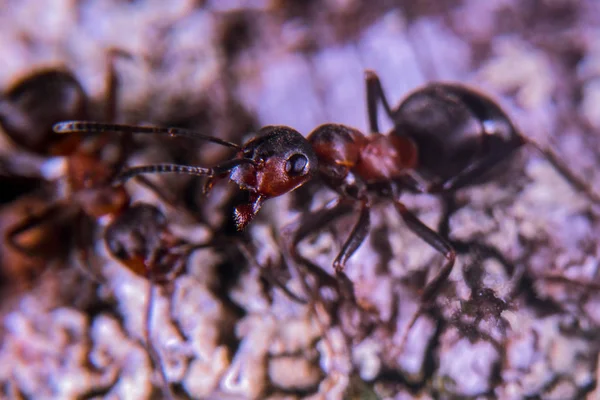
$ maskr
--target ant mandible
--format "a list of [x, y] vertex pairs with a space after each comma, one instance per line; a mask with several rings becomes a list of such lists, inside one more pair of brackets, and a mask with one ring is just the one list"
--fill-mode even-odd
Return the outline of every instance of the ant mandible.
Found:
[[[325, 124], [318, 127], [305, 138], [294, 129], [284, 126], [267, 126], [260, 129], [256, 137], [241, 146], [199, 133], [180, 129], [106, 124], [82, 121], [67, 121], [54, 125], [55, 132], [116, 132], [158, 134], [190, 137], [222, 144], [236, 150], [235, 156], [218, 166], [207, 168], [189, 165], [163, 164], [132, 167], [122, 171], [116, 181], [121, 182], [142, 173], [183, 173], [209, 177], [208, 189], [214, 180], [226, 176], [249, 194], [249, 201], [235, 207], [234, 215], [238, 229], [242, 230], [250, 223], [266, 200], [289, 192], [318, 176], [339, 195], [337, 201], [319, 210], [303, 215], [293, 226], [289, 247], [292, 258], [305, 264], [310, 263], [295, 250], [300, 241], [323, 226], [354, 211], [356, 205], [360, 207], [359, 216], [333, 264], [337, 276], [347, 281], [343, 272], [347, 262], [367, 236], [370, 226], [370, 210], [377, 200], [391, 201], [409, 229], [443, 255], [447, 261], [422, 290], [420, 307], [408, 324], [400, 345], [401, 349], [408, 333], [426, 304], [434, 300], [453, 268], [456, 253], [450, 242], [427, 226], [402, 203], [401, 195], [404, 191], [445, 195], [467, 186], [482, 183], [492, 178], [498, 166], [526, 144], [535, 147], [574, 188], [588, 196], [593, 202], [600, 203], [600, 199], [581, 179], [577, 178], [553, 152], [538, 145], [521, 134], [498, 104], [476, 90], [458, 84], [432, 83], [411, 93], [394, 109], [390, 108], [378, 76], [372, 71], [366, 71], [367, 100], [370, 134], [366, 135], [354, 128], [337, 124]], [[379, 133], [377, 112], [380, 102], [395, 126], [388, 135]]]

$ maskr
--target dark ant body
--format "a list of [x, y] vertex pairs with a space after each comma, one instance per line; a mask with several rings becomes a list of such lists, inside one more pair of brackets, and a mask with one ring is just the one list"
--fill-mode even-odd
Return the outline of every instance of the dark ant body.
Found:
[[[399, 348], [402, 348], [408, 332], [426, 305], [433, 301], [450, 274], [457, 254], [449, 241], [420, 221], [401, 201], [403, 191], [449, 195], [461, 188], [491, 179], [496, 168], [524, 145], [530, 144], [537, 148], [570, 183], [594, 201], [600, 203], [600, 198], [566, 168], [551, 151], [543, 149], [520, 134], [500, 106], [475, 90], [456, 84], [434, 83], [414, 91], [394, 109], [390, 107], [375, 72], [367, 71], [366, 76], [368, 116], [371, 134], [367, 135], [344, 125], [326, 124], [317, 128], [305, 138], [292, 128], [281, 126], [268, 126], [261, 129], [255, 138], [240, 146], [204, 135], [180, 129], [110, 125], [81, 121], [66, 121], [55, 126], [56, 132], [134, 132], [194, 137], [223, 144], [237, 150], [233, 158], [213, 168], [167, 164], [132, 167], [121, 172], [116, 181], [121, 182], [139, 174], [172, 172], [208, 176], [208, 189], [216, 178], [227, 177], [250, 195], [248, 202], [238, 205], [234, 211], [238, 229], [244, 229], [252, 220], [266, 200], [289, 192], [318, 176], [340, 196], [337, 200], [322, 209], [306, 214], [285, 230], [292, 237], [288, 247], [293, 258], [306, 266], [312, 264], [295, 250], [300, 241], [329, 223], [360, 208], [359, 216], [333, 263], [343, 291], [350, 283], [343, 272], [347, 261], [363, 242], [370, 229], [370, 210], [378, 200], [391, 201], [409, 229], [443, 255], [446, 260], [443, 266], [422, 290], [421, 307], [409, 322]], [[380, 101], [395, 127], [387, 136], [378, 132], [377, 109]], [[313, 269], [321, 277], [328, 274]], [[354, 296], [351, 289], [345, 296]]]
[[49, 155], [66, 155], [73, 151], [81, 140], [81, 138], [57, 135], [53, 133], [51, 128], [53, 124], [67, 118], [84, 118], [88, 116], [87, 108], [88, 98], [81, 85], [71, 72], [61, 69], [47, 69], [32, 73], [24, 77], [7, 90], [0, 98], [0, 123], [6, 135], [17, 145], [36, 154]]

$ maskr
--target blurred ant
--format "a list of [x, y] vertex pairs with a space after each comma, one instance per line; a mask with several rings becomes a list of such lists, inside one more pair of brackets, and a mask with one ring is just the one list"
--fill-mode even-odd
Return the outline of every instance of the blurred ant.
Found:
[[[190, 165], [162, 164], [132, 167], [124, 170], [116, 177], [119, 183], [140, 174], [155, 173], [183, 173], [208, 177], [207, 190], [218, 179], [226, 177], [248, 193], [248, 201], [235, 206], [234, 215], [238, 229], [242, 230], [252, 221], [266, 200], [290, 192], [318, 176], [339, 195], [338, 199], [319, 210], [305, 214], [297, 221], [283, 230], [292, 236], [288, 246], [293, 259], [305, 265], [312, 264], [296, 251], [300, 241], [335, 220], [359, 209], [359, 216], [333, 264], [341, 289], [347, 288], [349, 281], [343, 272], [348, 259], [354, 254], [369, 232], [371, 207], [378, 201], [391, 201], [409, 229], [443, 255], [446, 260], [441, 268], [421, 291], [421, 305], [408, 324], [399, 346], [403, 347], [407, 334], [427, 304], [434, 300], [451, 273], [457, 253], [449, 241], [427, 226], [401, 202], [402, 192], [448, 195], [461, 188], [485, 182], [493, 177], [501, 165], [526, 144], [533, 146], [565, 177], [574, 188], [584, 193], [594, 202], [600, 203], [600, 199], [552, 153], [521, 135], [498, 104], [476, 90], [457, 84], [433, 83], [412, 92], [393, 110], [389, 105], [378, 77], [373, 71], [366, 71], [367, 106], [370, 134], [366, 135], [353, 128], [336, 124], [320, 125], [306, 138], [294, 129], [284, 126], [267, 126], [260, 129], [256, 137], [241, 146], [195, 132], [174, 128], [143, 127], [79, 121], [65, 121], [54, 126], [55, 132], [108, 132], [159, 134], [190, 137], [222, 144], [236, 150], [235, 156], [212, 169]], [[395, 126], [388, 135], [379, 133], [378, 121], [379, 102]], [[353, 296], [351, 288], [347, 296]]]
[[164, 367], [159, 356], [158, 352], [152, 344], [151, 335], [152, 311], [155, 287], [163, 287], [172, 283], [184, 268], [191, 253], [197, 249], [212, 246], [212, 243], [192, 245], [177, 237], [170, 231], [166, 216], [157, 208], [149, 204], [139, 203], [131, 206], [112, 221], [106, 228], [104, 238], [109, 253], [129, 270], [149, 281], [148, 295], [146, 305], [144, 339], [152, 361], [160, 371], [164, 395], [169, 398], [173, 398]]
[[[44, 198], [45, 206], [38, 206], [5, 231], [5, 245], [21, 254], [43, 262], [47, 259], [37, 243], [30, 240], [25, 246], [23, 238], [45, 226], [60, 223], [71, 226], [76, 248], [76, 254], [83, 271], [89, 273], [88, 250], [92, 245], [92, 225], [106, 217], [113, 218], [129, 206], [129, 196], [124, 187], [111, 185], [117, 173], [122, 168], [132, 150], [132, 135], [120, 135], [116, 140], [110, 133], [85, 137], [78, 135], [61, 135], [54, 132], [52, 128], [55, 123], [66, 118], [88, 118], [91, 101], [76, 78], [69, 71], [58, 69], [49, 69], [31, 74], [6, 91], [0, 100], [0, 124], [9, 138], [27, 152], [44, 157], [37, 167], [40, 178], [51, 183], [45, 187], [45, 191], [33, 193], [31, 197]], [[104, 118], [108, 121], [114, 120], [116, 111], [117, 79], [114, 67], [114, 58], [126, 55], [116, 50], [110, 50], [107, 55], [106, 96]], [[12, 167], [10, 156], [5, 162], [9, 174], [19, 175], [19, 164]], [[141, 182], [163, 198], [162, 191], [143, 178]], [[58, 234], [50, 229], [48, 234]]]
[[[61, 135], [53, 132], [52, 125], [64, 119], [87, 119], [90, 100], [75, 77], [66, 70], [50, 69], [30, 74], [0, 97], [0, 125], [10, 140], [19, 146], [21, 150], [44, 157], [37, 167], [40, 178], [13, 176], [20, 172], [18, 163], [9, 159], [3, 161], [3, 172], [8, 180], [33, 181], [55, 191], [34, 192], [32, 196], [18, 197], [18, 201], [5, 207], [7, 216], [0, 221], [0, 228], [4, 235], [2, 262], [6, 281], [15, 281], [17, 276], [22, 276], [31, 281], [44, 269], [48, 260], [63, 260], [69, 252], [69, 237], [74, 237], [77, 256], [82, 272], [93, 275], [94, 280], [101, 280], [89, 268], [88, 249], [94, 244], [89, 225], [99, 220], [107, 224], [105, 239], [110, 253], [129, 269], [151, 281], [151, 286], [171, 281], [170, 271], [175, 276], [185, 256], [176, 252], [185, 245], [174, 239], [167, 229], [165, 215], [150, 206], [130, 206], [130, 198], [123, 185], [112, 185], [117, 173], [123, 166], [131, 149], [131, 136], [123, 134], [116, 141], [110, 133], [85, 137], [78, 135]], [[103, 116], [108, 122], [115, 118], [117, 81], [113, 64], [114, 57], [121, 54], [110, 52], [108, 56], [106, 109]], [[147, 329], [146, 336], [152, 362], [159, 367], [164, 379], [164, 371], [151, 346]], [[63, 167], [58, 181], [48, 185], [46, 181], [56, 174], [57, 166]], [[142, 182], [161, 197], [163, 192], [147, 181]], [[149, 320], [152, 300], [151, 292], [146, 313]], [[171, 397], [169, 389], [164, 392]]]
[[[87, 217], [96, 218], [123, 207], [128, 201], [123, 189], [114, 188], [108, 185], [124, 159], [125, 151], [119, 151], [125, 143], [123, 137], [117, 145], [117, 151], [109, 146], [106, 159], [103, 154], [108, 143], [115, 140], [109, 136], [90, 138], [74, 135], [57, 135], [52, 129], [53, 124], [65, 118], [89, 118], [90, 100], [79, 82], [71, 72], [61, 68], [39, 70], [22, 78], [0, 96], [0, 125], [7, 138], [17, 147], [2, 158], [3, 172], [7, 181], [34, 181], [30, 191], [17, 193], [2, 210], [3, 214], [12, 216], [2, 224], [3, 238], [3, 270], [12, 269], [15, 281], [21, 280], [30, 281], [43, 269], [49, 259], [61, 259], [69, 249], [68, 231], [74, 231], [80, 261], [87, 260], [86, 246], [89, 221]], [[115, 51], [109, 51], [107, 58], [107, 98], [104, 113], [108, 121], [114, 118], [117, 81], [113, 66], [114, 57], [119, 54]], [[23, 266], [20, 279], [16, 263]], [[96, 190], [103, 183], [108, 189]], [[55, 180], [59, 169], [61, 179]], [[47, 245], [58, 241], [61, 245]]]

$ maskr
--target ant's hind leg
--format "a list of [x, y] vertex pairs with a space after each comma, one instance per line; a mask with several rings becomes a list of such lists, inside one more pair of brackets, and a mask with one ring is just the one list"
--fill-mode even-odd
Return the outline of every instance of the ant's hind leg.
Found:
[[437, 274], [425, 287], [422, 293], [419, 307], [409, 321], [400, 340], [398, 352], [401, 353], [407, 339], [409, 332], [416, 322], [426, 304], [434, 300], [445, 282], [446, 282], [451, 272], [455, 262], [456, 252], [450, 243], [437, 233], [428, 227], [412, 213], [400, 202], [396, 200], [395, 205], [397, 210], [409, 229], [439, 252], [446, 258], [446, 262]]
[[542, 146], [534, 141], [529, 140], [525, 142], [535, 148], [552, 166], [575, 190], [585, 195], [592, 203], [600, 204], [600, 195], [594, 192], [591, 186], [582, 179], [574, 174], [560, 158], [550, 149]]
[[373, 70], [366, 70], [365, 72], [367, 107], [369, 122], [369, 128], [371, 133], [379, 132], [378, 117], [378, 110], [379, 100], [383, 105], [384, 109], [389, 118], [393, 120], [392, 112], [384, 92], [378, 75]]

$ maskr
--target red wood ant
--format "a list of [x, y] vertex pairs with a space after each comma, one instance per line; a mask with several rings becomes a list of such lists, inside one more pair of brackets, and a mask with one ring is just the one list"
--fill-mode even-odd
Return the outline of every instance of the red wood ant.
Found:
[[[284, 126], [267, 126], [260, 129], [256, 137], [241, 146], [201, 134], [181, 129], [114, 125], [82, 121], [65, 121], [54, 126], [56, 132], [107, 132], [161, 134], [192, 137], [222, 144], [237, 150], [234, 157], [211, 169], [189, 165], [160, 164], [134, 167], [123, 170], [116, 179], [118, 183], [140, 174], [155, 173], [183, 173], [208, 177], [210, 187], [215, 179], [227, 177], [250, 195], [248, 202], [238, 205], [234, 210], [237, 227], [242, 230], [250, 223], [266, 200], [289, 192], [318, 176], [339, 195], [337, 201], [319, 210], [303, 215], [291, 228], [290, 253], [296, 261], [310, 265], [296, 250], [297, 245], [307, 236], [333, 221], [354, 211], [357, 205], [360, 209], [357, 221], [332, 265], [344, 288], [346, 278], [343, 272], [348, 259], [354, 254], [369, 232], [371, 207], [379, 200], [391, 201], [409, 229], [443, 255], [446, 260], [442, 267], [421, 291], [421, 306], [409, 323], [400, 344], [402, 348], [408, 332], [426, 305], [434, 300], [453, 269], [456, 253], [450, 242], [427, 226], [402, 203], [401, 196], [405, 191], [446, 195], [464, 187], [482, 183], [492, 178], [500, 165], [524, 145], [533, 145], [578, 190], [584, 192], [592, 201], [600, 203], [600, 199], [553, 154], [520, 134], [507, 115], [497, 103], [475, 90], [458, 84], [433, 83], [412, 92], [394, 110], [390, 107], [378, 78], [374, 72], [366, 71], [367, 100], [370, 134], [366, 135], [353, 128], [336, 124], [321, 125], [305, 138], [292, 128]], [[380, 102], [395, 127], [388, 135], [379, 133], [377, 112]]]

